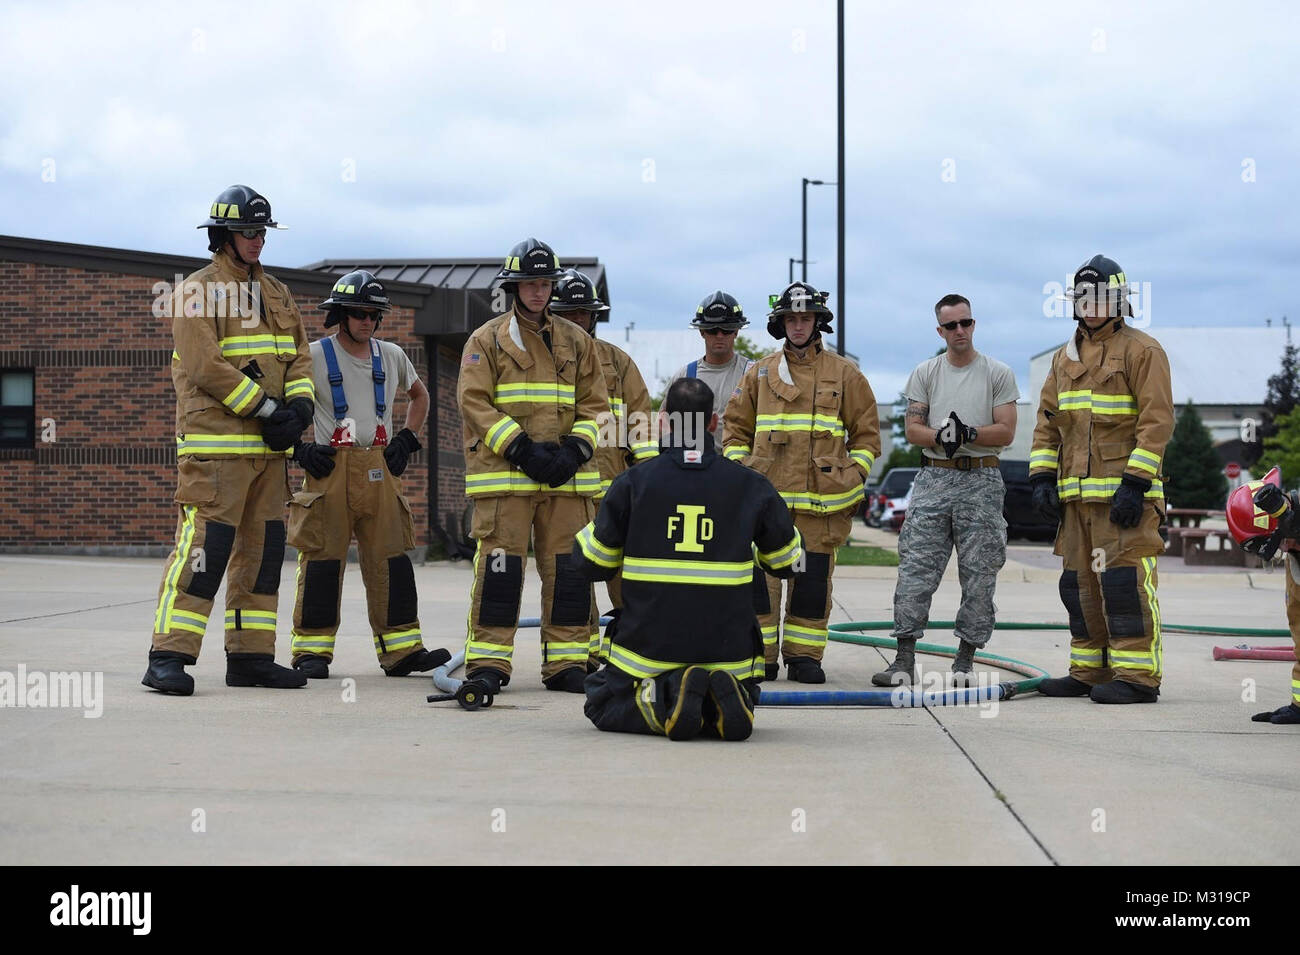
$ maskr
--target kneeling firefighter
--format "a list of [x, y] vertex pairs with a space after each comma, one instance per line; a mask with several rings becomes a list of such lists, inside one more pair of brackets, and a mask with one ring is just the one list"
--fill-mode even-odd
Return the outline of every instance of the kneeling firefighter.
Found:
[[1226, 513], [1229, 530], [1245, 551], [1259, 556], [1266, 561], [1271, 560], [1279, 548], [1284, 552], [1286, 565], [1285, 604], [1288, 625], [1296, 652], [1297, 661], [1292, 668], [1291, 701], [1275, 710], [1253, 714], [1252, 721], [1276, 724], [1300, 724], [1300, 500], [1295, 493], [1287, 493], [1282, 490], [1279, 468], [1274, 467], [1259, 481], [1248, 482], [1235, 489], [1229, 496]]
[[705, 735], [735, 741], [750, 737], [764, 668], [762, 642], [755, 614], [752, 578], [756, 565], [779, 577], [790, 577], [803, 557], [800, 539], [782, 499], [765, 477], [717, 455], [712, 436], [718, 424], [710, 388], [697, 378], [674, 381], [666, 395], [660, 455], [615, 478], [595, 520], [578, 533], [571, 558], [586, 577], [608, 580], [622, 569], [624, 610], [606, 633], [608, 665], [587, 678], [585, 714], [600, 730], [663, 735], [674, 741]]
[[[380, 321], [391, 306], [383, 285], [368, 271], [358, 270], [342, 276], [320, 308], [328, 313], [323, 326], [340, 331], [310, 344], [316, 393], [327, 398], [316, 405], [314, 424], [316, 442], [298, 441], [293, 455], [308, 474], [302, 490], [290, 504], [289, 541], [300, 551], [292, 644], [294, 666], [309, 678], [327, 678], [340, 622], [341, 589], [350, 543], [355, 535], [375, 649], [385, 675], [396, 677], [432, 669], [451, 658], [447, 650], [423, 648], [412, 564], [406, 552], [414, 546], [413, 519], [399, 480], [412, 453], [422, 449], [415, 432], [423, 427], [430, 405], [429, 393], [400, 345], [374, 337]], [[389, 439], [393, 403], [399, 390], [409, 396], [405, 427]]]
[[774, 680], [779, 673], [778, 658], [783, 656], [791, 681], [816, 684], [826, 682], [821, 662], [826, 647], [836, 550], [848, 539], [854, 514], [864, 495], [864, 484], [881, 447], [876, 399], [866, 378], [854, 364], [823, 347], [821, 333], [831, 331], [832, 312], [826, 305], [827, 294], [798, 281], [770, 298], [769, 335], [786, 341], [782, 350], [759, 360], [746, 371], [737, 393], [726, 406], [724, 455], [766, 475], [785, 501], [802, 536], [807, 564], [789, 585], [782, 633], [781, 580], [756, 570], [754, 585], [767, 612], [760, 615], [766, 658], [765, 678]]

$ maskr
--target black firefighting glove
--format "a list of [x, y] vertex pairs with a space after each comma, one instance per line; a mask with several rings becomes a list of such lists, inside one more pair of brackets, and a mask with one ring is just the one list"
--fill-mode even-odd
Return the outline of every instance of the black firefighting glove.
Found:
[[1031, 478], [1032, 492], [1032, 508], [1045, 522], [1057, 522], [1060, 518], [1060, 503], [1055, 474], [1044, 473]]
[[422, 446], [413, 432], [409, 429], [404, 427], [393, 438], [383, 452], [390, 473], [395, 477], [399, 477], [406, 469], [410, 454], [420, 450]]
[[269, 416], [262, 419], [262, 430], [264, 441], [274, 451], [280, 452], [291, 448], [300, 437], [306, 427], [297, 411], [291, 407], [281, 406]]
[[579, 467], [589, 459], [590, 453], [587, 445], [579, 439], [570, 435], [566, 437], [540, 480], [553, 488], [558, 487], [573, 479]]
[[1276, 519], [1282, 538], [1293, 538], [1300, 537], [1300, 511], [1294, 495], [1287, 494], [1275, 485], [1265, 484], [1256, 491], [1253, 497], [1254, 504]]
[[1151, 482], [1126, 473], [1123, 477], [1119, 488], [1113, 496], [1110, 514], [1110, 521], [1124, 528], [1136, 528], [1141, 520], [1144, 496], [1151, 486]]
[[972, 440], [974, 430], [965, 425], [955, 411], [950, 413], [947, 421], [938, 428], [938, 443], [944, 450], [946, 456], [951, 460], [960, 447]]
[[337, 449], [331, 446], [308, 442], [297, 441], [294, 446], [292, 458], [303, 466], [304, 470], [312, 477], [319, 480], [328, 476], [333, 470], [335, 466], [334, 457]]
[[507, 461], [524, 472], [531, 479], [539, 483], [545, 483], [545, 475], [559, 449], [559, 445], [554, 442], [535, 442], [526, 434], [519, 434], [504, 451], [503, 456]]

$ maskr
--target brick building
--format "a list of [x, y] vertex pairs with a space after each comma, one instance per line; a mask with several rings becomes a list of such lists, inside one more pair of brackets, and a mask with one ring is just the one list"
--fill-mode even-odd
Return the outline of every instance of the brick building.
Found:
[[[0, 236], [0, 322], [6, 331], [0, 349], [0, 552], [98, 553], [166, 555], [175, 529], [175, 399], [170, 370], [172, 320], [158, 301], [168, 287], [207, 263], [208, 259]], [[493, 315], [490, 283], [500, 264], [495, 259], [327, 260], [299, 269], [268, 267], [294, 293], [310, 340], [323, 336], [323, 312], [316, 310], [339, 274], [365, 267], [383, 280], [394, 307], [381, 324], [379, 336], [402, 345], [435, 397], [422, 440], [423, 445], [401, 479], [414, 512], [419, 547], [434, 544], [453, 553], [463, 533], [467, 506], [463, 485], [464, 458], [455, 390], [461, 350], [469, 333]], [[608, 302], [603, 266], [592, 258], [563, 260], [590, 275]], [[396, 427], [405, 419], [406, 401], [400, 394], [393, 413]], [[291, 485], [300, 486], [303, 472], [290, 464]]]

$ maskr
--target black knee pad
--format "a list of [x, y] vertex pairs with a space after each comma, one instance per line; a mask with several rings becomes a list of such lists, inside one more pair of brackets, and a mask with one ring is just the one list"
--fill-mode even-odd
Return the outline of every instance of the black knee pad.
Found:
[[329, 628], [338, 625], [338, 614], [340, 566], [340, 560], [306, 561], [302, 571], [304, 575], [301, 626], [305, 629]]
[[793, 593], [791, 597], [789, 614], [809, 619], [819, 619], [826, 615], [830, 560], [830, 555], [825, 553], [806, 552], [805, 572], [794, 575], [793, 581]]
[[752, 584], [752, 595], [754, 610], [757, 615], [765, 615], [772, 612], [770, 597], [767, 587], [766, 574], [762, 569], [756, 566], [753, 573]]
[[1062, 572], [1058, 583], [1058, 587], [1061, 600], [1067, 611], [1071, 636], [1078, 639], [1089, 639], [1090, 637], [1082, 607], [1078, 583], [1078, 575], [1076, 571], [1067, 570]]
[[266, 521], [261, 564], [251, 593], [272, 594], [278, 593], [285, 551], [286, 527], [282, 520]]
[[[200, 599], [209, 600], [215, 596], [225, 572], [232, 551], [235, 534], [235, 528], [231, 525], [210, 521], [206, 524], [204, 544], [202, 546], [202, 571], [194, 571], [185, 592]], [[193, 553], [191, 553], [191, 568], [193, 565]]]
[[554, 556], [555, 575], [550, 616], [550, 624], [558, 626], [578, 626], [589, 622], [592, 615], [592, 594], [590, 581], [576, 572], [571, 561], [571, 554], [565, 553]]
[[396, 626], [415, 621], [418, 616], [418, 602], [412, 564], [405, 553], [388, 559], [388, 627]]
[[487, 561], [480, 595], [479, 624], [486, 626], [499, 626], [512, 627], [517, 626], [522, 589], [522, 557], [509, 555], [480, 557]]
[[1124, 637], [1143, 636], [1144, 629], [1136, 567], [1107, 568], [1100, 576], [1107, 620], [1111, 637]]

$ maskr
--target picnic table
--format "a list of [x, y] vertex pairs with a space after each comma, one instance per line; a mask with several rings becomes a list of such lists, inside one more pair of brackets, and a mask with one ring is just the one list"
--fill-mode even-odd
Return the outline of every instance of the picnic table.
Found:
[[[1186, 508], [1170, 508], [1165, 515], [1171, 526], [1167, 527], [1168, 541], [1166, 552], [1168, 556], [1182, 557], [1187, 565], [1258, 566], [1259, 560], [1244, 552], [1226, 528], [1202, 527], [1202, 521], [1208, 518], [1225, 519], [1225, 512], [1221, 510]], [[1212, 548], [1207, 546], [1211, 541], [1215, 544]]]

